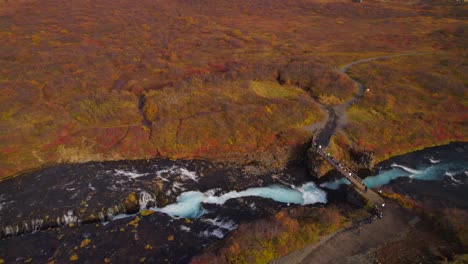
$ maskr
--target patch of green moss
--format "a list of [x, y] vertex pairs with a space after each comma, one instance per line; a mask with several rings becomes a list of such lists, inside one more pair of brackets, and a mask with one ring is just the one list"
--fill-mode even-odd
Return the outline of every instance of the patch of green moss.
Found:
[[252, 81], [250, 85], [254, 92], [258, 95], [269, 99], [276, 98], [295, 98], [300, 95], [306, 96], [306, 93], [298, 87], [293, 86], [289, 85], [281, 85], [277, 82], [271, 81]]

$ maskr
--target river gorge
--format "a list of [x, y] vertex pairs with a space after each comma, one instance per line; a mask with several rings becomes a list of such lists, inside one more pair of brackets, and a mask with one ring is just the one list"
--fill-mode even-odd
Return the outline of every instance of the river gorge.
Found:
[[[98, 261], [104, 255], [133, 263], [148, 253], [145, 247], [152, 246], [152, 261], [167, 259], [172, 263], [186, 263], [205, 248], [221, 241], [242, 223], [260, 219], [282, 208], [304, 206], [328, 206], [327, 203], [340, 203], [337, 192], [345, 181], [338, 179], [322, 179], [314, 182], [307, 174], [304, 165], [293, 164], [286, 170], [276, 174], [250, 175], [243, 169], [224, 164], [201, 161], [173, 161], [157, 159], [136, 161], [94, 162], [79, 164], [64, 164], [28, 173], [0, 182], [0, 218], [3, 238], [0, 242], [0, 256], [7, 261], [31, 258], [42, 262], [52, 258], [65, 261], [74, 253], [81, 241], [92, 241], [93, 250], [77, 249], [83, 259]], [[455, 143], [445, 146], [431, 148], [401, 156], [380, 163], [374, 175], [363, 180], [371, 188], [391, 187], [404, 194], [443, 205], [449, 204], [468, 209], [468, 145], [464, 143]]]

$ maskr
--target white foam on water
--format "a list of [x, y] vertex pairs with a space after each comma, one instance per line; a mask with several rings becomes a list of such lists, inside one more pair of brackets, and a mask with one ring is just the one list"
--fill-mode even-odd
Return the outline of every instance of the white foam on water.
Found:
[[432, 164], [436, 164], [440, 162], [441, 160], [440, 159], [438, 160], [431, 158], [429, 158], [429, 160]]
[[198, 180], [198, 175], [197, 177], [196, 172], [190, 171], [184, 168], [178, 168], [178, 170], [181, 174], [182, 175], [185, 177], [197, 182]]
[[139, 195], [139, 200], [140, 210], [146, 209], [149, 202], [155, 203], [156, 202], [156, 198], [154, 195], [144, 191], [141, 191]]
[[190, 191], [182, 193], [177, 199], [175, 203], [162, 208], [151, 208], [156, 211], [162, 212], [174, 217], [197, 218], [204, 214], [201, 204], [203, 203], [212, 204], [217, 204], [221, 205], [230, 199], [253, 196], [272, 199], [278, 202], [306, 205], [317, 203], [327, 203], [326, 192], [325, 192], [317, 187], [313, 182], [304, 184], [300, 187], [294, 187], [292, 188], [279, 185], [274, 185], [266, 187], [256, 187], [241, 191], [232, 191], [218, 196], [214, 195], [215, 191], [211, 190], [204, 193], [196, 191]]
[[[112, 219], [113, 221], [116, 220], [123, 219], [136, 216], [139, 214], [137, 213], [133, 214], [120, 214], [114, 215]], [[101, 220], [102, 223], [103, 221], [106, 225], [108, 222], [104, 222], [104, 220]]]
[[157, 177], [162, 179], [166, 181], [168, 181], [168, 179], [162, 175], [165, 174], [176, 175], [181, 176], [182, 180], [191, 180], [197, 182], [198, 182], [198, 177], [196, 173], [197, 172], [186, 170], [188, 169], [184, 168], [173, 165], [171, 168], [167, 169], [159, 170], [157, 173]]
[[166, 182], [170, 182], [171, 181], [165, 178], [160, 175], [156, 175], [158, 176], [156, 177]]
[[146, 176], [149, 174], [147, 173], [139, 173], [135, 171], [128, 171], [124, 170], [114, 169], [114, 171], [115, 175], [120, 176], [124, 176], [129, 178], [134, 179], [141, 177]]
[[75, 183], [75, 181], [70, 181], [70, 182], [63, 184], [62, 187], [66, 187]]
[[205, 195], [210, 196], [215, 196], [215, 194], [222, 191], [222, 189], [218, 188], [213, 188], [215, 189], [211, 189], [205, 192]]
[[234, 221], [230, 220], [224, 220], [216, 218], [214, 219], [208, 219], [210, 218], [202, 220], [205, 222], [207, 222], [213, 225], [223, 229], [231, 231], [237, 228], [238, 226]]
[[454, 178], [453, 176], [454, 176], [458, 173], [454, 172], [445, 172], [445, 175], [448, 176], [449, 179], [458, 184], [463, 184], [463, 182]]
[[110, 186], [105, 187], [109, 190], [113, 191], [117, 191], [120, 189], [115, 185], [114, 184]]
[[340, 178], [333, 181], [325, 182], [321, 184], [320, 183], [320, 187], [329, 189], [333, 190], [337, 190], [340, 186], [340, 185], [344, 184], [349, 185], [350, 183], [350, 181], [345, 178]]
[[417, 170], [401, 165], [394, 163], [390, 165], [392, 166], [390, 167], [396, 168], [400, 168], [410, 173], [415, 174], [419, 174], [422, 172], [418, 170]]
[[200, 232], [200, 236], [207, 237], [213, 237], [222, 238], [226, 235], [223, 232], [223, 230], [219, 228], [216, 229], [212, 231], [205, 231], [201, 233]]
[[310, 182], [303, 185], [302, 186], [297, 188], [302, 194], [303, 202], [304, 205], [310, 204], [321, 203], [319, 202], [326, 203], [326, 193], [322, 190], [318, 188], [317, 187], [314, 183]]
[[77, 192], [75, 193], [71, 196], [70, 197], [69, 199], [73, 199], [77, 197], [80, 193], [81, 192]]
[[182, 225], [181, 227], [180, 225], [180, 230], [187, 232], [190, 232], [191, 228], [184, 225]]
[[201, 216], [202, 212], [201, 208], [201, 204], [206, 197], [203, 193], [195, 191], [183, 192], [176, 200], [176, 203], [168, 205], [162, 208], [156, 208], [158, 207], [151, 208], [155, 211], [165, 213], [171, 216], [177, 217], [196, 218]]
[[[367, 177], [364, 182], [368, 187], [373, 188], [381, 186], [389, 183], [390, 181], [400, 177], [409, 177], [410, 179], [421, 180], [442, 180], [445, 176], [449, 177], [462, 172], [466, 168], [465, 164], [457, 162], [440, 162], [421, 169], [416, 170], [408, 167], [396, 164], [392, 164], [390, 169], [381, 171], [378, 175], [374, 176]], [[456, 171], [454, 175], [450, 173]], [[453, 180], [456, 182], [458, 181], [455, 179]]]
[[174, 193], [175, 191], [176, 193], [177, 189], [179, 190], [183, 190], [182, 191], [186, 189], [181, 186], [184, 184], [177, 182], [173, 182], [172, 188], [171, 188]]

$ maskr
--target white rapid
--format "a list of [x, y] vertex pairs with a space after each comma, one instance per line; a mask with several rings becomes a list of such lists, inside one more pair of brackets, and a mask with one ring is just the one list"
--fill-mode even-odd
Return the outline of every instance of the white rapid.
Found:
[[147, 173], [139, 173], [135, 171], [129, 171], [117, 169], [114, 169], [114, 175], [119, 176], [124, 176], [129, 178], [134, 179], [141, 177], [147, 176], [149, 174]]
[[317, 203], [327, 203], [326, 192], [325, 192], [317, 187], [314, 183], [310, 182], [298, 187], [289, 187], [278, 185], [274, 185], [266, 187], [258, 187], [252, 188], [242, 191], [233, 191], [217, 196], [213, 194], [213, 191], [208, 191], [204, 193], [196, 191], [190, 191], [182, 193], [177, 199], [177, 202], [162, 208], [152, 208], [152, 210], [165, 213], [174, 217], [197, 218], [204, 214], [202, 203], [209, 204], [224, 204], [227, 200], [236, 198], [256, 196], [256, 197], [269, 198], [282, 203], [288, 203], [305, 205]]
[[[380, 171], [377, 175], [368, 177], [362, 181], [370, 188], [376, 188], [387, 184], [393, 180], [402, 177], [408, 177], [412, 179], [423, 180], [442, 180], [446, 177], [455, 183], [462, 184], [461, 180], [454, 177], [454, 175], [461, 174], [466, 170], [467, 164], [463, 162], [457, 162], [446, 162], [432, 163], [423, 167], [416, 169], [403, 165], [393, 163], [389, 169]], [[328, 189], [338, 189], [341, 184], [351, 184], [346, 180], [341, 178], [336, 180], [323, 183], [319, 186]]]
[[401, 168], [401, 169], [413, 174], [419, 174], [422, 172], [408, 167], [406, 166], [401, 165], [393, 163], [392, 165], [391, 163], [391, 167], [396, 168]]
[[345, 178], [340, 178], [332, 181], [330, 181], [320, 184], [320, 187], [334, 190], [338, 189], [340, 186], [340, 185], [344, 184], [349, 185], [350, 183], [350, 181]]

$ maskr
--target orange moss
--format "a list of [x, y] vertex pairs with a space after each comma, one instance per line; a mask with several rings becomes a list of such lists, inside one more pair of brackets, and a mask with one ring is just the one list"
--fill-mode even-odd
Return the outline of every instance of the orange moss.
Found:
[[409, 209], [420, 209], [421, 207], [421, 205], [420, 205], [413, 200], [402, 195], [397, 193], [391, 193], [383, 192], [382, 195], [383, 197], [394, 200], [403, 207]]
[[[368, 85], [378, 76], [373, 91], [387, 83], [391, 86], [398, 83], [398, 76], [405, 76], [405, 84], [420, 83], [431, 88], [440, 83], [455, 87], [465, 75], [464, 64], [452, 58], [463, 58], [466, 40], [465, 6], [454, 6], [449, 3], [412, 3], [371, 1], [359, 6], [349, 1], [274, 1], [267, 4], [263, 1], [209, 1], [202, 5], [192, 1], [169, 1], [156, 4], [149, 0], [142, 0], [137, 6], [130, 1], [101, 0], [72, 3], [55, 0], [47, 1], [26, 0], [1, 3], [0, 14], [5, 20], [0, 31], [0, 46], [2, 50], [0, 77], [0, 149], [15, 150], [0, 156], [0, 177], [49, 163], [71, 160], [65, 153], [73, 153], [77, 161], [93, 159], [145, 158], [159, 154], [173, 157], [213, 157], [217, 148], [222, 152], [240, 151], [236, 154], [279, 148], [272, 138], [320, 119], [318, 112], [303, 93], [291, 86], [299, 87], [326, 104], [335, 104], [347, 99], [356, 92], [356, 86], [333, 68], [346, 62], [388, 52], [428, 51], [445, 50], [445, 69], [434, 68], [400, 73], [398, 69], [380, 72], [370, 68], [354, 74]], [[365, 148], [379, 151], [380, 158], [395, 154], [395, 149], [406, 150], [452, 140], [466, 140], [465, 115], [453, 113], [466, 111], [466, 102], [460, 107], [461, 96], [449, 98], [439, 91], [428, 93], [415, 88], [412, 95], [421, 96], [427, 104], [414, 105], [415, 109], [439, 104], [450, 113], [442, 118], [437, 112], [434, 119], [429, 115], [416, 126], [435, 125], [432, 129], [426, 127], [419, 137], [415, 131], [405, 132], [412, 124], [409, 120], [387, 118], [392, 111], [385, 111], [385, 118], [374, 115], [375, 121], [393, 124], [389, 130], [357, 117], [372, 107], [358, 105], [349, 128], [350, 139]], [[371, 97], [375, 104], [387, 103], [389, 108], [402, 108], [394, 94], [384, 91], [377, 97]], [[137, 96], [143, 93], [152, 99], [143, 109], [149, 119], [154, 120], [152, 129], [143, 124]], [[282, 142], [283, 146], [304, 142], [303, 133], [293, 132], [302, 138]], [[270, 84], [254, 92], [249, 85], [252, 81]], [[192, 90], [182, 86], [183, 82], [196, 86], [195, 79], [206, 80]], [[183, 119], [179, 143], [175, 138], [179, 118]], [[204, 112], [217, 112], [212, 121], [201, 118]], [[208, 129], [195, 128], [195, 121], [201, 121]], [[397, 68], [413, 67], [412, 63], [402, 62]], [[63, 126], [73, 125], [66, 134], [61, 134]], [[407, 140], [393, 138], [390, 134], [399, 134]], [[448, 69], [459, 69], [454, 73], [446, 74]], [[202, 134], [194, 136], [189, 127]], [[128, 136], [121, 137], [128, 128]], [[238, 81], [235, 86], [228, 82]]]
[[230, 235], [224, 247], [216, 251], [210, 251], [193, 259], [191, 263], [267, 263], [276, 258], [283, 256], [289, 252], [300, 248], [308, 244], [316, 242], [323, 236], [335, 231], [342, 227], [345, 223], [344, 218], [336, 208], [297, 208], [293, 210], [282, 210], [268, 220], [261, 220], [251, 223], [242, 225]]
[[453, 141], [468, 141], [468, 129], [465, 124], [467, 119], [468, 105], [465, 99], [468, 95], [466, 88], [467, 78], [460, 73], [467, 70], [466, 66], [454, 67], [448, 65], [461, 63], [460, 59], [453, 55], [422, 55], [420, 56], [411, 56], [385, 60], [362, 64], [351, 68], [351, 74], [362, 81], [366, 88], [370, 89], [361, 100], [348, 111], [349, 122], [346, 129], [352, 140], [361, 148], [375, 152], [378, 161], [397, 155], [431, 146], [444, 144]]

